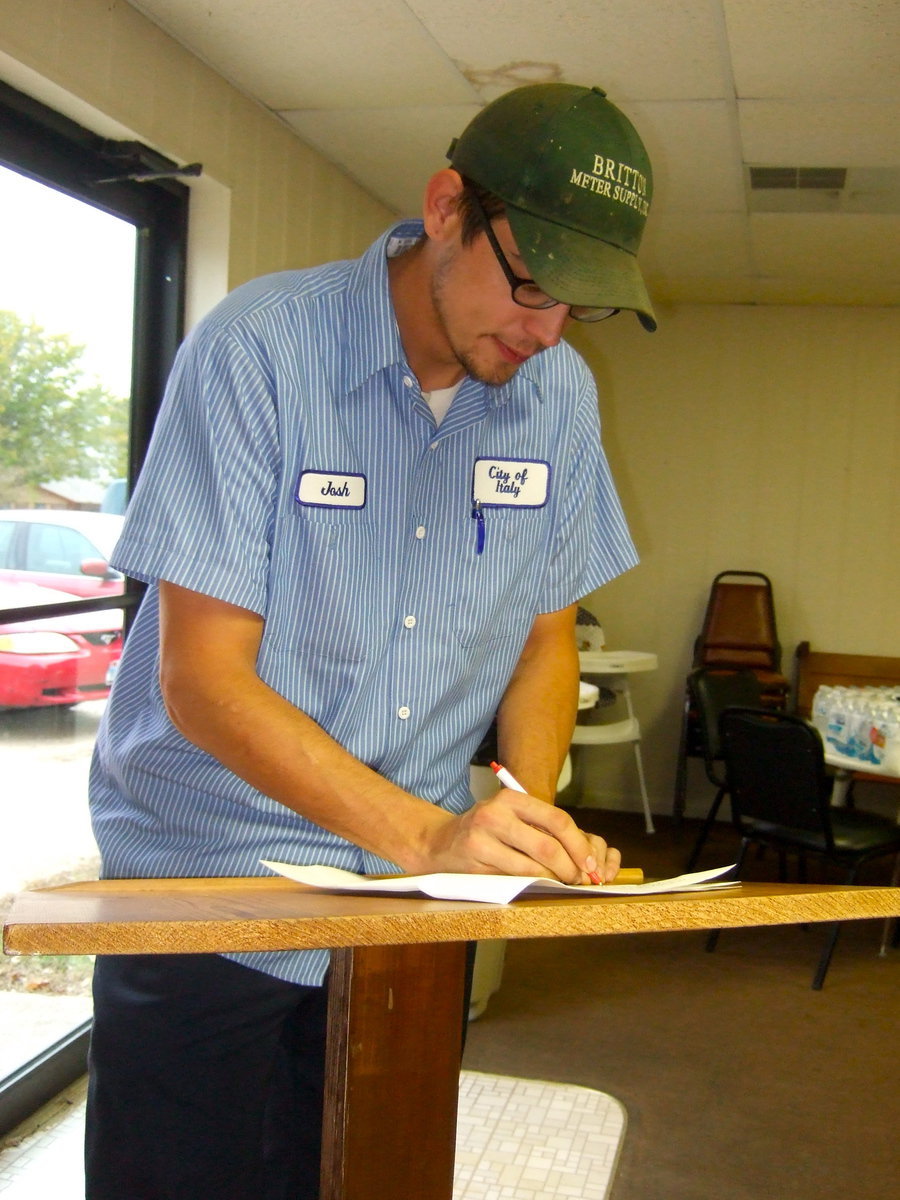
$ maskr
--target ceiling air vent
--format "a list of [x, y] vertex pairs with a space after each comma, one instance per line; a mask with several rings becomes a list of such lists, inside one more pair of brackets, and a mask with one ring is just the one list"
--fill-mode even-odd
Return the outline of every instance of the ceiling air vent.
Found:
[[749, 210], [755, 212], [808, 213], [900, 213], [900, 168], [793, 167], [752, 165], [744, 168]]
[[808, 189], [841, 190], [846, 184], [847, 168], [750, 167], [750, 185], [752, 190], [761, 190], [786, 188], [803, 190]]

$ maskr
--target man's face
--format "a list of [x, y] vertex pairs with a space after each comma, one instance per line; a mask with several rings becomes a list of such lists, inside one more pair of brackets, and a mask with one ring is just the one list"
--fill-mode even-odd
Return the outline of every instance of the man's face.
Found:
[[[503, 385], [529, 357], [558, 343], [569, 315], [568, 306], [561, 304], [545, 309], [528, 309], [513, 301], [509, 284], [485, 233], [479, 233], [471, 243], [462, 246], [458, 235], [442, 242], [432, 280], [432, 298], [442, 336], [451, 354], [469, 375], [489, 385]], [[505, 218], [497, 218], [492, 224], [502, 252], [514, 274], [526, 278], [528, 274]]]

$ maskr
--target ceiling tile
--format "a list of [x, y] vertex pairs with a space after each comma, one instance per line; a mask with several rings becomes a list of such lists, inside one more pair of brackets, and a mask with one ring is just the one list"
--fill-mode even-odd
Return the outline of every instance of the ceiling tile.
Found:
[[272, 109], [334, 108], [376, 105], [467, 103], [479, 97], [402, 0], [352, 0], [336, 4], [331, 0], [213, 0], [137, 0], [135, 6], [207, 61], [239, 88]]
[[758, 283], [752, 278], [696, 275], [675, 277], [669, 274], [657, 284], [655, 279], [648, 279], [648, 285], [658, 320], [663, 321], [664, 305], [687, 304], [749, 304], [758, 303]]
[[752, 266], [746, 232], [746, 222], [739, 213], [707, 213], [700, 222], [689, 213], [662, 213], [648, 221], [638, 259], [648, 272], [712, 278], [724, 278], [730, 275], [752, 275]]
[[805, 278], [786, 277], [778, 279], [763, 279], [756, 282], [756, 303], [781, 305], [886, 306], [897, 307], [900, 303], [900, 283], [886, 283], [872, 279], [860, 280], [849, 279], [824, 281], [816, 277]]
[[629, 106], [629, 114], [647, 148], [654, 170], [655, 208], [668, 211], [717, 212], [746, 210], [739, 139], [733, 101], [694, 101], [660, 102], [635, 102]]
[[722, 0], [738, 97], [745, 98], [824, 99], [900, 98], [900, 7], [895, 0]]
[[616, 104], [639, 98], [663, 99], [712, 98], [733, 94], [725, 46], [719, 0], [670, 0], [662, 6], [658, 0], [575, 0], [516, 0], [515, 4], [465, 0], [407, 0], [423, 25], [487, 98], [522, 83], [555, 79], [604, 87]]
[[418, 215], [421, 211], [423, 186], [432, 173], [448, 165], [444, 156], [451, 142], [479, 110], [478, 105], [461, 106], [352, 109], [311, 112], [287, 112], [282, 115], [299, 134], [328, 158], [340, 164], [380, 200], [399, 213]]
[[900, 285], [900, 216], [891, 215], [795, 214], [750, 214], [750, 229], [754, 260], [760, 276], [776, 278], [794, 276], [800, 279], [830, 281], [861, 280]]
[[864, 101], [842, 100], [820, 101], [741, 101], [737, 107], [745, 162], [762, 165], [821, 166], [898, 166], [900, 160], [900, 101], [873, 100]]

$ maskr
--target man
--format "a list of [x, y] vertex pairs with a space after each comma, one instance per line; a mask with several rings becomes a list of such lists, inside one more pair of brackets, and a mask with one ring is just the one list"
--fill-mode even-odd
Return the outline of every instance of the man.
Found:
[[[260, 859], [334, 865], [362, 872], [476, 871], [550, 876], [572, 883], [615, 876], [620, 855], [551, 805], [575, 716], [578, 670], [573, 621], [578, 600], [636, 561], [600, 446], [595, 387], [581, 359], [559, 339], [568, 320], [597, 320], [629, 308], [651, 329], [655, 321], [634, 259], [652, 189], [646, 152], [632, 126], [598, 89], [539, 84], [504, 95], [476, 116], [425, 189], [422, 222], [404, 222], [386, 233], [360, 260], [271, 276], [237, 289], [193, 332], [181, 350], [115, 559], [117, 567], [148, 582], [98, 742], [92, 776], [92, 812], [106, 877], [263, 875]], [[327, 951], [98, 959], [88, 1123], [89, 1200], [316, 1197]], [[502, 761], [526, 788], [472, 805], [467, 766], [495, 713]]]

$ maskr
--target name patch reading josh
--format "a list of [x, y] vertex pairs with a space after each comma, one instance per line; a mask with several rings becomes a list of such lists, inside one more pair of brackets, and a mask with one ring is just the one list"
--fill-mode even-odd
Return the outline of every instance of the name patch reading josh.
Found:
[[366, 478], [358, 474], [335, 472], [306, 471], [301, 474], [297, 487], [296, 498], [301, 505], [324, 507], [364, 508], [366, 501]]
[[485, 506], [505, 506], [542, 507], [548, 499], [550, 468], [548, 463], [540, 461], [480, 458], [475, 461], [473, 476], [473, 500]]

